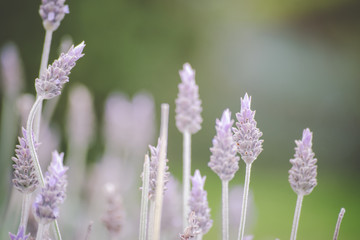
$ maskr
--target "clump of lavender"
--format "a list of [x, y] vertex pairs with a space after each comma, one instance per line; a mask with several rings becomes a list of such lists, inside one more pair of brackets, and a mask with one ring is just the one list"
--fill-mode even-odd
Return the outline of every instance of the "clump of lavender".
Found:
[[82, 52], [85, 46], [84, 42], [82, 42], [75, 47], [73, 45], [66, 54], [62, 53], [58, 59], [54, 61], [52, 65], [50, 65], [45, 73], [35, 80], [35, 84], [36, 90], [39, 96], [40, 96], [44, 99], [50, 99], [61, 94], [62, 89], [64, 84], [69, 81], [69, 75], [72, 68], [76, 65], [76, 61], [84, 55]]
[[182, 81], [178, 86], [179, 90], [178, 97], [176, 100], [176, 125], [179, 131], [183, 133], [183, 227], [185, 227], [187, 223], [187, 218], [189, 211], [187, 203], [189, 199], [190, 187], [191, 161], [191, 134], [198, 132], [201, 128], [202, 118], [200, 114], [202, 113], [201, 101], [199, 98], [199, 89], [195, 82], [195, 71], [191, 67], [190, 63], [185, 63], [182, 70], [179, 71], [180, 76]]
[[293, 165], [289, 172], [289, 181], [291, 186], [296, 194], [298, 195], [294, 218], [290, 240], [295, 240], [296, 238], [300, 215], [303, 198], [306, 195], [310, 194], [314, 188], [317, 184], [316, 175], [317, 177], [317, 166], [315, 165], [318, 159], [314, 158], [315, 155], [312, 150], [312, 133], [308, 128], [303, 130], [302, 140], [295, 140], [296, 145], [294, 158], [289, 161]]
[[[27, 142], [27, 134], [26, 130], [23, 127], [22, 130], [23, 137], [18, 137], [19, 143], [16, 147], [15, 154], [16, 152], [16, 157], [11, 157], [14, 162], [13, 166], [14, 170], [14, 174], [13, 183], [16, 189], [22, 193], [27, 194], [32, 193], [37, 187], [39, 183], [36, 173], [34, 164]], [[35, 144], [37, 149], [38, 144]]]
[[241, 98], [241, 108], [240, 112], [236, 114], [237, 120], [236, 127], [238, 128], [233, 128], [234, 135], [234, 139], [237, 143], [238, 151], [246, 164], [246, 172], [243, 197], [242, 208], [240, 223], [239, 229], [238, 240], [242, 240], [244, 236], [246, 218], [247, 202], [249, 189], [251, 168], [252, 164], [263, 150], [262, 146], [263, 140], [259, 140], [263, 133], [257, 128], [257, 123], [254, 118], [256, 113], [250, 109], [251, 101], [251, 96], [250, 98], [246, 92], [244, 98]]
[[[151, 200], [155, 200], [155, 195], [156, 189], [157, 183], [156, 185], [157, 180], [157, 176], [159, 160], [159, 155], [161, 142], [159, 137], [158, 142], [156, 147], [149, 145], [150, 152], [151, 152], [150, 164], [150, 168], [149, 187], [149, 197]], [[164, 192], [166, 189], [166, 185], [169, 180], [169, 174], [170, 176], [169, 170], [168, 172], [169, 168], [166, 164], [165, 168], [164, 179]], [[168, 162], [168, 158], [164, 161]]]
[[17, 234], [15, 235], [11, 233], [9, 233], [9, 235], [11, 239], [12, 240], [25, 240], [29, 239], [30, 235], [31, 234], [25, 235], [25, 231], [23, 226], [20, 226], [20, 227]]
[[42, 4], [40, 6], [39, 13], [41, 17], [43, 20], [43, 25], [45, 29], [50, 31], [54, 31], [60, 26], [60, 22], [61, 22], [65, 15], [69, 13], [69, 9], [68, 5], [65, 5], [65, 0], [42, 0]]
[[199, 228], [199, 222], [196, 217], [195, 212], [190, 212], [188, 220], [188, 224], [187, 226], [182, 234], [180, 234], [180, 239], [183, 240], [191, 240], [196, 238], [201, 232], [201, 231]]
[[196, 170], [194, 175], [195, 176], [191, 177], [192, 183], [192, 188], [190, 196], [189, 203], [190, 211], [193, 211], [199, 223], [199, 230], [201, 231], [200, 236], [200, 240], [202, 237], [202, 235], [206, 234], [210, 229], [212, 226], [213, 221], [210, 218], [210, 209], [208, 205], [207, 197], [207, 193], [204, 189], [205, 179], [206, 181], [206, 176], [201, 176], [199, 170]]

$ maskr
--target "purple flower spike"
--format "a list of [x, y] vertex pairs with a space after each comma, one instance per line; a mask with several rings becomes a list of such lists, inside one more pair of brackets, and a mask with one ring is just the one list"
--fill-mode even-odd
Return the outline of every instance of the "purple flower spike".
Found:
[[37, 196], [34, 205], [34, 214], [40, 223], [45, 224], [49, 223], [54, 220], [58, 218], [59, 212], [59, 205], [63, 203], [65, 199], [66, 195], [65, 193], [67, 184], [67, 179], [66, 172], [69, 168], [63, 166], [63, 161], [64, 153], [59, 154], [56, 150], [53, 154], [52, 160], [45, 178], [45, 185]]
[[41, 17], [43, 20], [43, 25], [46, 30], [54, 31], [60, 26], [60, 22], [61, 22], [65, 15], [69, 13], [69, 9], [68, 5], [65, 5], [65, 0], [42, 0], [42, 4], [40, 6], [39, 13]]
[[240, 158], [236, 156], [237, 152], [236, 144], [233, 139], [231, 128], [234, 122], [231, 118], [231, 113], [229, 109], [227, 109], [223, 112], [221, 120], [216, 119], [216, 130], [217, 134], [213, 140], [213, 147], [209, 149], [212, 153], [208, 166], [219, 176], [221, 180], [226, 181], [230, 181], [234, 176], [234, 175], [239, 168], [238, 163]]
[[250, 98], [246, 92], [244, 98], [241, 98], [241, 108], [240, 113], [237, 113], [236, 116], [238, 121], [236, 124], [237, 128], [233, 128], [234, 135], [234, 139], [237, 144], [237, 149], [245, 163], [250, 164], [257, 159], [258, 155], [262, 152], [263, 148], [262, 147], [263, 140], [259, 140], [263, 133], [256, 127], [257, 123], [254, 118], [255, 112], [250, 109], [251, 101], [251, 96]]
[[11, 239], [12, 240], [25, 240], [29, 239], [30, 235], [31, 234], [25, 235], [23, 234], [25, 234], [24, 229], [24, 228], [25, 227], [21, 226], [18, 231], [17, 235], [15, 235], [11, 233], [9, 233], [9, 235]]
[[192, 187], [191, 194], [189, 202], [190, 211], [195, 213], [196, 218], [198, 221], [199, 227], [201, 231], [202, 235], [208, 232], [212, 226], [213, 221], [210, 218], [210, 209], [208, 206], [207, 196], [207, 192], [204, 189], [204, 187], [206, 176], [202, 177], [199, 170], [196, 170], [194, 175], [195, 176], [191, 177], [192, 183]]
[[312, 150], [312, 132], [308, 128], [303, 130], [302, 140], [295, 140], [296, 146], [295, 150], [294, 159], [290, 159], [290, 163], [293, 165], [289, 172], [289, 181], [291, 186], [296, 193], [300, 195], [307, 195], [311, 193], [314, 188], [317, 184], [317, 178], [316, 180], [317, 172], [317, 166], [315, 165], [318, 159], [314, 158], [315, 155]]
[[201, 101], [199, 98], [199, 91], [198, 87], [195, 82], [195, 71], [191, 67], [189, 63], [185, 63], [182, 70], [179, 71], [180, 76], [182, 81], [178, 86], [179, 90], [178, 97], [176, 100], [176, 125], [180, 132], [185, 133], [183, 132], [188, 131], [192, 134], [198, 132], [201, 128], [202, 118], [200, 114], [202, 113]]
[[48, 69], [45, 72], [41, 77], [35, 80], [35, 84], [36, 90], [39, 95], [45, 99], [50, 99], [60, 95], [64, 84], [69, 81], [69, 75], [72, 68], [76, 65], [76, 61], [84, 55], [82, 52], [85, 46], [84, 41], [75, 47], [73, 45], [66, 54], [62, 53], [58, 59], [54, 61], [52, 65], [49, 65]]
[[[15, 149], [16, 157], [11, 157], [15, 164], [13, 164], [14, 172], [13, 184], [17, 190], [23, 193], [32, 193], [37, 187], [39, 182], [37, 177], [35, 168], [33, 160], [32, 160], [29, 147], [27, 143], [27, 134], [26, 129], [22, 128], [23, 137], [21, 139], [19, 136], [19, 145], [16, 145], [16, 151]], [[35, 142], [35, 149], [39, 145]]]

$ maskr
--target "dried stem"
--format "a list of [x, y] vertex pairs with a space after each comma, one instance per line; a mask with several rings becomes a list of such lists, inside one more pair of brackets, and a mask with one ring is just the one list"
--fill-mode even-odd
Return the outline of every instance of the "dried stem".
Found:
[[345, 213], [345, 208], [341, 208], [338, 218], [334, 234], [333, 239], [333, 240], [337, 240], [338, 238], [340, 227], [341, 223]]
[[190, 184], [191, 164], [191, 133], [188, 131], [184, 131], [183, 136], [183, 228], [186, 228], [188, 223], [189, 206], [188, 205], [190, 193]]
[[297, 233], [299, 222], [301, 210], [303, 198], [304, 196], [300, 194], [298, 194], [298, 196], [296, 206], [294, 217], [292, 228], [292, 230], [290, 240], [296, 240]]
[[225, 240], [229, 240], [229, 213], [228, 186], [228, 181], [222, 181], [222, 239]]
[[140, 217], [139, 236], [139, 240], [146, 240], [147, 222], [148, 214], [149, 186], [150, 165], [149, 161], [149, 157], [146, 153], [145, 158], [145, 160], [143, 170], [143, 176], [142, 193], [141, 204]]
[[155, 203], [154, 229], [153, 240], [159, 240], [160, 238], [161, 217], [164, 187], [164, 179], [166, 163], [166, 152], [167, 146], [168, 130], [169, 108], [169, 104], [161, 104], [161, 125], [160, 136], [161, 142], [160, 144], [159, 163], [157, 175]]
[[242, 240], [244, 238], [244, 234], [246, 218], [247, 203], [248, 197], [249, 187], [250, 181], [251, 165], [253, 164], [249, 163], [246, 163], [246, 171], [244, 187], [243, 199], [242, 203], [242, 207], [240, 223], [239, 229], [238, 240]]

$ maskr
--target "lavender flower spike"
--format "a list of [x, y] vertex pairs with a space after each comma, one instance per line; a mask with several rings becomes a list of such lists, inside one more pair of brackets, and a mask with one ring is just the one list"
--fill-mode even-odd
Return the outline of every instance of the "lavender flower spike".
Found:
[[240, 113], [235, 114], [238, 121], [236, 124], [237, 128], [233, 128], [234, 135], [234, 139], [237, 143], [238, 149], [239, 154], [240, 153], [241, 157], [247, 164], [251, 164], [255, 160], [256, 160], [258, 156], [263, 150], [262, 146], [263, 140], [259, 140], [263, 133], [256, 127], [257, 123], [254, 118], [255, 112], [250, 109], [251, 97], [250, 98], [246, 92], [244, 98], [241, 98], [241, 108]]
[[21, 226], [18, 231], [17, 235], [15, 235], [11, 233], [9, 233], [9, 235], [11, 239], [12, 240], [25, 240], [29, 239], [30, 235], [31, 234], [25, 235], [24, 227], [22, 226]]
[[[160, 148], [161, 142], [159, 137], [158, 142], [156, 147], [149, 145], [150, 153], [151, 151], [150, 166], [149, 186], [149, 198], [155, 201], [155, 197], [157, 182], [157, 175], [159, 163], [159, 158]], [[169, 174], [170, 176], [169, 170], [168, 172], [169, 168], [166, 164], [165, 168], [164, 181], [164, 192], [166, 189], [166, 185], [169, 180]], [[168, 159], [165, 159], [166, 162], [168, 162]]]
[[45, 29], [50, 31], [54, 31], [60, 26], [60, 22], [61, 22], [65, 15], [69, 13], [69, 9], [68, 5], [65, 5], [65, 0], [42, 0], [42, 4], [40, 6], [39, 13], [41, 17], [43, 20], [43, 25]]
[[72, 46], [67, 53], [62, 53], [58, 59], [54, 61], [52, 65], [49, 65], [48, 69], [40, 77], [35, 80], [35, 85], [37, 93], [40, 96], [45, 99], [50, 99], [60, 95], [64, 84], [69, 81], [69, 75], [72, 68], [76, 65], [76, 61], [84, 55], [82, 52], [85, 46], [84, 42], [79, 43], [76, 47]]
[[[30, 151], [29, 147], [27, 143], [27, 134], [26, 129], [22, 128], [23, 137], [21, 139], [19, 136], [19, 143], [16, 147], [15, 154], [16, 152], [16, 157], [11, 157], [15, 164], [13, 164], [14, 172], [14, 176], [13, 183], [15, 188], [19, 191], [23, 193], [32, 193], [37, 187], [39, 183], [36, 173], [34, 163], [31, 157]], [[35, 142], [35, 146], [37, 149], [38, 144]]]
[[308, 128], [303, 130], [302, 140], [295, 140], [296, 145], [294, 157], [295, 158], [290, 160], [293, 166], [289, 171], [289, 181], [292, 188], [298, 195], [307, 195], [311, 193], [314, 188], [317, 184], [316, 175], [317, 177], [317, 168], [316, 164], [317, 160], [314, 156], [315, 155], [312, 150], [312, 133]]
[[190, 63], [185, 63], [183, 66], [183, 70], [180, 70], [179, 72], [182, 82], [178, 86], [179, 90], [178, 97], [176, 100], [176, 125], [180, 132], [185, 133], [183, 132], [188, 131], [192, 134], [198, 132], [201, 128], [202, 118], [200, 114], [202, 113], [201, 101], [199, 98], [199, 93], [198, 87], [195, 82], [195, 71], [191, 67]]
[[199, 228], [199, 223], [195, 215], [195, 212], [191, 212], [189, 215], [188, 220], [188, 225], [185, 229], [183, 233], [184, 234], [180, 234], [180, 240], [191, 240], [197, 237], [201, 232], [201, 231]]
[[47, 224], [54, 220], [58, 218], [59, 214], [59, 205], [63, 203], [66, 197], [65, 192], [67, 184], [66, 173], [68, 167], [63, 166], [63, 161], [64, 153], [59, 154], [56, 150], [53, 154], [52, 160], [45, 178], [45, 185], [37, 196], [34, 205], [34, 214], [40, 224]]
[[190, 199], [189, 201], [190, 211], [195, 213], [195, 215], [199, 223], [199, 229], [201, 230], [201, 234], [204, 234], [208, 232], [212, 226], [213, 221], [210, 218], [210, 209], [208, 206], [207, 196], [207, 192], [204, 189], [204, 187], [206, 176], [202, 177], [199, 170], [196, 170], [194, 175], [195, 176], [191, 177], [192, 183], [192, 189]]
[[234, 175], [239, 168], [238, 163], [240, 158], [236, 156], [237, 152], [236, 144], [233, 139], [233, 136], [231, 130], [234, 120], [231, 120], [231, 112], [227, 108], [222, 115], [221, 120], [216, 119], [216, 128], [217, 134], [213, 140], [213, 147], [209, 149], [212, 153], [208, 166], [216, 173], [217, 173], [221, 180], [226, 181], [230, 181], [234, 176]]

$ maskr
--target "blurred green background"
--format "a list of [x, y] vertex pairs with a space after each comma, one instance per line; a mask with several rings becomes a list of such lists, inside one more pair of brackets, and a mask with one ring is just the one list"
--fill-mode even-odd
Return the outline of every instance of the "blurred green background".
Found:
[[[252, 96], [252, 108], [256, 110], [257, 125], [263, 132], [264, 150], [253, 165], [251, 185], [257, 210], [256, 222], [251, 233], [258, 239], [287, 239], [290, 235], [296, 197], [288, 183], [289, 159], [294, 155], [295, 139], [301, 139], [302, 130], [308, 126], [314, 133], [313, 149], [318, 159], [318, 185], [310, 196], [305, 196], [298, 234], [298, 239], [331, 239], [340, 207], [345, 207], [346, 211], [339, 239], [359, 239], [360, 231], [360, 180], [360, 140], [360, 2], [343, 0], [295, 1], [275, 0], [231, 1], [201, 0], [150, 0], [146, 1], [136, 0], [68, 1], [71, 13], [64, 18], [59, 29], [54, 31], [50, 63], [58, 56], [57, 48], [63, 35], [70, 35], [76, 44], [84, 39], [87, 45], [85, 51], [86, 55], [72, 72], [71, 82], [80, 82], [86, 85], [94, 95], [98, 121], [102, 119], [104, 99], [116, 89], [130, 96], [143, 89], [154, 95], [159, 120], [160, 103], [166, 102], [170, 104], [170, 117], [168, 155], [171, 172], [181, 180], [182, 137], [176, 128], [174, 118], [175, 101], [179, 79], [178, 72], [184, 62], [190, 62], [195, 70], [202, 101], [204, 121], [200, 132], [193, 136], [192, 156], [194, 169], [198, 168], [208, 176], [206, 185], [215, 226], [203, 239], [219, 239], [221, 221], [218, 217], [221, 195], [219, 178], [207, 167], [210, 154], [211, 141], [215, 133], [215, 119], [220, 117], [223, 110], [229, 107], [233, 114], [239, 111], [240, 105], [239, 99], [247, 92]], [[24, 64], [27, 82], [26, 92], [35, 93], [33, 84], [38, 72], [44, 35], [41, 20], [38, 14], [39, 1], [0, 0], [0, 47], [10, 40], [18, 45]], [[64, 120], [67, 86], [54, 117], [54, 122], [61, 125]], [[100, 141], [92, 147], [89, 162], [96, 162], [102, 149]], [[230, 186], [243, 183], [245, 166], [242, 161], [240, 168]], [[0, 167], [8, 166], [9, 159], [1, 159]]]

